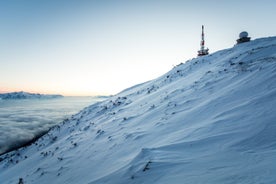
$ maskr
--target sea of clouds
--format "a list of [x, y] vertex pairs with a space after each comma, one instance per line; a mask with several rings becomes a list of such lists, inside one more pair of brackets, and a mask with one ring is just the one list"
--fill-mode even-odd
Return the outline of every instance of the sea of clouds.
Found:
[[35, 138], [43, 134], [48, 131], [50, 127], [56, 125], [72, 115], [77, 113], [85, 107], [103, 99], [104, 98], [90, 97], [63, 97], [65, 98], [51, 99], [47, 99], [11, 100], [0, 100], [0, 154], [21, 146], [25, 144]]

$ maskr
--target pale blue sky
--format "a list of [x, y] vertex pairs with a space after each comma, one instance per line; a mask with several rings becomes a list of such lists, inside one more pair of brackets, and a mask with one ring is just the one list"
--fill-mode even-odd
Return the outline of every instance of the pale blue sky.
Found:
[[133, 85], [153, 79], [170, 70], [173, 66], [192, 58], [196, 56], [200, 41], [201, 25], [205, 24], [206, 46], [210, 49], [210, 53], [233, 46], [240, 32], [246, 30], [253, 39], [261, 37], [275, 36], [276, 30], [275, 17], [276, 1], [272, 0], [253, 1], [245, 0], [207, 0], [203, 1], [185, 0], [93, 0], [16, 0], [0, 0], [0, 92], [23, 91], [46, 93], [60, 93], [66, 95], [80, 95], [113, 94]]

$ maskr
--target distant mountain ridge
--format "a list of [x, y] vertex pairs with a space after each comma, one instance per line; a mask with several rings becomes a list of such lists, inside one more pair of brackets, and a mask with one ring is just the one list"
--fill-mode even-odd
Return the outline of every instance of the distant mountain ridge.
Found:
[[57, 94], [44, 94], [34, 93], [30, 93], [22, 91], [18, 92], [4, 93], [0, 94], [0, 99], [4, 100], [15, 99], [19, 100], [22, 99], [45, 99], [56, 98], [60, 98], [64, 96]]

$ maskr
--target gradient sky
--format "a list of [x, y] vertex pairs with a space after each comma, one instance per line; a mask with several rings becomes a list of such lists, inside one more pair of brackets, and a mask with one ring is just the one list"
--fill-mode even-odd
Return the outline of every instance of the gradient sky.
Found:
[[201, 24], [205, 24], [206, 46], [210, 49], [210, 53], [232, 47], [241, 31], [248, 31], [249, 35], [254, 39], [261, 37], [275, 36], [276, 30], [275, 18], [276, 0], [270, 0], [204, 0], [124, 0], [44, 0], [0, 0], [0, 92], [22, 91], [45, 93], [57, 93], [65, 95], [86, 95], [115, 94], [130, 86], [153, 79], [170, 70], [173, 66], [192, 58], [196, 57], [200, 42]]

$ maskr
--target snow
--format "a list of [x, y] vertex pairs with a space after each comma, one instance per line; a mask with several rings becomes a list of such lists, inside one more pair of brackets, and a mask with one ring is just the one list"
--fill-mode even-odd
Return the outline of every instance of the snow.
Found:
[[154, 184], [181, 183], [209, 183], [220, 184], [241, 183], [245, 184], [260, 183], [276, 183], [276, 121], [276, 37], [268, 37], [237, 45], [232, 48], [219, 51], [210, 55], [193, 59], [177, 66], [161, 77], [127, 89], [105, 101], [90, 106], [53, 128], [50, 132], [31, 145], [1, 156], [0, 169], [0, 175], [1, 183], [6, 184], [17, 183], [20, 177], [27, 183], [58, 183], [117, 184], [126, 183], [137, 184], [150, 183]]

